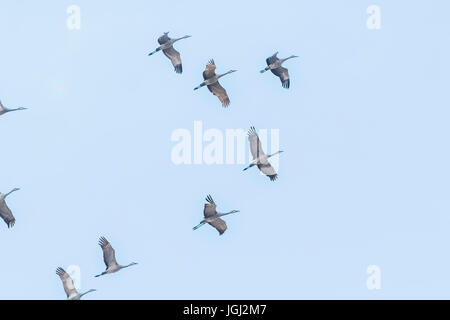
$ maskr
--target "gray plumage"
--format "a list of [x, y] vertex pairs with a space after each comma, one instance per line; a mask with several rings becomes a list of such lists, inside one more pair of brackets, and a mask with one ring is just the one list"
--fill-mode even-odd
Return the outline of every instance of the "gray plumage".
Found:
[[27, 108], [21, 107], [13, 109], [6, 108], [2, 103], [0, 100], [0, 116], [9, 112], [24, 110], [28, 109]]
[[180, 54], [178, 51], [173, 48], [173, 44], [177, 41], [187, 38], [191, 37], [189, 34], [180, 38], [170, 38], [167, 31], [162, 36], [158, 38], [159, 47], [149, 54], [149, 56], [161, 50], [162, 50], [165, 56], [170, 59], [171, 62], [174, 67], [175, 72], [181, 74], [182, 72], [182, 64]]
[[14, 226], [16, 220], [12, 212], [6, 203], [6, 197], [10, 195], [12, 193], [21, 189], [15, 188], [6, 194], [0, 193], [0, 216], [4, 221], [7, 225], [9, 229], [10, 228]]
[[77, 291], [74, 285], [73, 280], [69, 275], [63, 268], [59, 267], [56, 269], [56, 273], [60, 278], [62, 282], [64, 290], [67, 296], [67, 300], [80, 300], [80, 298], [88, 293], [95, 291], [97, 290], [95, 289], [91, 289], [81, 294]]
[[226, 222], [219, 217], [234, 213], [239, 212], [239, 210], [233, 210], [229, 212], [225, 213], [221, 213], [216, 211], [216, 205], [210, 194], [206, 198], [207, 203], [204, 206], [204, 218], [197, 226], [192, 229], [195, 230], [207, 223], [214, 227], [219, 233], [220, 236], [226, 231], [227, 227]]
[[231, 70], [223, 74], [217, 75], [215, 72], [216, 66], [212, 58], [207, 65], [203, 74], [204, 81], [198, 86], [193, 90], [196, 90], [206, 85], [211, 93], [212, 92], [216, 96], [217, 96], [221, 103], [223, 107], [228, 107], [230, 100], [226, 91], [221, 85], [218, 80], [222, 77], [226, 75], [238, 71], [236, 70]]
[[260, 171], [269, 177], [271, 181], [277, 180], [277, 174], [275, 170], [271, 165], [268, 160], [271, 157], [284, 151], [279, 151], [270, 155], [265, 154], [262, 148], [261, 142], [254, 127], [251, 127], [248, 132], [248, 136], [250, 147], [251, 155], [252, 153], [253, 160], [248, 167], [247, 167], [242, 170], [246, 170], [256, 165]]
[[283, 87], [287, 89], [290, 87], [290, 80], [289, 73], [287, 68], [282, 67], [282, 64], [287, 60], [292, 58], [296, 58], [298, 56], [292, 55], [289, 57], [283, 59], [279, 59], [277, 56], [278, 52], [276, 52], [276, 53], [266, 59], [267, 67], [259, 72], [263, 73], [269, 70], [275, 75], [280, 78]]
[[114, 273], [124, 268], [126, 268], [138, 264], [134, 262], [133, 262], [125, 266], [119, 265], [116, 260], [115, 255], [115, 251], [111, 245], [106, 238], [102, 236], [99, 240], [99, 244], [102, 250], [103, 254], [103, 259], [106, 266], [106, 270], [100, 274], [99, 274], [94, 277], [98, 277], [103, 275], [108, 274]]

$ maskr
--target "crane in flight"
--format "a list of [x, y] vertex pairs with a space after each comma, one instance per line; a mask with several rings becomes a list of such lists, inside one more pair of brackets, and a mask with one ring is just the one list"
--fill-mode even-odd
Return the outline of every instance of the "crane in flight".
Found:
[[283, 59], [279, 59], [277, 56], [278, 52], [276, 52], [276, 53], [266, 59], [267, 67], [259, 72], [263, 73], [269, 70], [275, 75], [279, 77], [281, 81], [283, 87], [287, 89], [290, 87], [290, 79], [289, 75], [288, 70], [287, 68], [282, 67], [282, 65], [285, 61], [289, 59], [298, 57], [299, 56], [292, 55], [288, 57]]
[[129, 264], [124, 266], [117, 263], [115, 256], [115, 251], [111, 245], [106, 238], [102, 236], [99, 240], [99, 244], [102, 249], [104, 262], [106, 266], [106, 270], [100, 274], [99, 274], [94, 277], [104, 276], [102, 275], [118, 272], [119, 270], [138, 264], [135, 262], [133, 262]]
[[268, 155], [265, 154], [262, 148], [261, 142], [256, 131], [254, 127], [251, 127], [248, 132], [248, 140], [249, 138], [250, 149], [253, 159], [250, 164], [250, 165], [243, 169], [244, 171], [256, 165], [262, 173], [269, 177], [271, 181], [277, 180], [277, 174], [275, 170], [271, 165], [268, 160], [271, 157], [275, 155], [284, 152], [282, 151], [278, 151], [272, 154]]
[[21, 189], [15, 188], [6, 194], [0, 193], [0, 216], [4, 221], [7, 225], [9, 229], [10, 228], [14, 226], [16, 220], [12, 213], [12, 212], [6, 203], [6, 197], [15, 192]]
[[229, 212], [225, 213], [221, 213], [216, 210], [216, 204], [209, 194], [206, 198], [207, 203], [204, 206], [204, 218], [197, 226], [192, 229], [195, 230], [207, 223], [214, 227], [219, 233], [219, 236], [223, 234], [227, 228], [226, 222], [220, 218], [223, 216], [239, 212], [239, 210], [233, 210]]
[[207, 65], [203, 74], [204, 81], [201, 84], [194, 88], [195, 91], [202, 87], [206, 85], [210, 92], [217, 96], [221, 103], [223, 107], [228, 107], [230, 100], [225, 89], [221, 85], [218, 80], [222, 77], [226, 75], [238, 71], [236, 70], [230, 70], [223, 74], [219, 74], [219, 75], [215, 73], [216, 66], [214, 61], [212, 58]]
[[80, 294], [76, 289], [74, 285], [73, 280], [69, 275], [63, 268], [59, 267], [56, 269], [56, 273], [60, 278], [62, 282], [64, 290], [67, 296], [67, 300], [80, 300], [81, 297], [91, 292], [96, 291], [96, 289], [91, 289], [85, 292]]
[[190, 35], [186, 35], [182, 37], [178, 38], [170, 38], [168, 35], [169, 32], [164, 32], [164, 34], [158, 38], [158, 43], [161, 45], [155, 49], [155, 50], [147, 55], [151, 56], [157, 52], [162, 50], [165, 56], [170, 59], [174, 68], [175, 72], [181, 74], [182, 72], [182, 64], [180, 54], [178, 51], [173, 48], [173, 44], [178, 41], [184, 39], [191, 37]]

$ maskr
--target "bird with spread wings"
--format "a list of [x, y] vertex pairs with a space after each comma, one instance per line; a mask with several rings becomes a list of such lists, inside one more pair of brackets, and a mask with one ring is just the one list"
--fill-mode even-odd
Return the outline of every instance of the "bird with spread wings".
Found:
[[271, 181], [276, 180], [278, 175], [275, 170], [269, 162], [268, 159], [273, 156], [277, 154], [284, 152], [282, 151], [278, 151], [275, 153], [268, 155], [265, 154], [262, 148], [261, 142], [259, 138], [255, 128], [251, 127], [248, 132], [248, 140], [249, 138], [250, 149], [253, 159], [249, 166], [243, 169], [244, 171], [256, 165], [262, 173], [269, 177]]
[[221, 236], [227, 229], [227, 225], [225, 221], [220, 218], [223, 216], [239, 212], [239, 210], [233, 210], [229, 212], [225, 213], [221, 213], [216, 211], [216, 204], [209, 194], [206, 198], [207, 203], [204, 206], [204, 218], [197, 226], [192, 229], [195, 230], [207, 223], [216, 229]]
[[204, 70], [203, 75], [204, 81], [198, 86], [193, 90], [196, 90], [206, 85], [210, 92], [212, 92], [220, 101], [223, 107], [228, 107], [230, 103], [230, 100], [228, 96], [227, 92], [221, 85], [218, 80], [222, 77], [226, 75], [238, 71], [236, 70], [231, 70], [223, 74], [219, 74], [219, 75], [215, 73], [216, 67], [214, 60], [211, 59]]

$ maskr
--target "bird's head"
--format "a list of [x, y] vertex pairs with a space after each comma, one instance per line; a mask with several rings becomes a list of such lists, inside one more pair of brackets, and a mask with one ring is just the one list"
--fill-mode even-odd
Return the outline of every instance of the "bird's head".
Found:
[[164, 35], [168, 35], [170, 33], [168, 32], [164, 32]]

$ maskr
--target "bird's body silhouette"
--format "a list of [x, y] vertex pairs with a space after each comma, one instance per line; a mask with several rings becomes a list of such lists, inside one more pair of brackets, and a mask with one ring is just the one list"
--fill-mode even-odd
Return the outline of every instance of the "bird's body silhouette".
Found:
[[24, 110], [28, 109], [27, 108], [21, 107], [13, 109], [6, 108], [2, 103], [0, 100], [0, 116], [9, 112]]
[[292, 55], [283, 59], [279, 59], [277, 56], [278, 52], [276, 52], [276, 53], [266, 59], [267, 67], [259, 72], [263, 73], [269, 70], [275, 75], [279, 77], [283, 87], [287, 89], [290, 87], [290, 79], [288, 71], [288, 69], [281, 66], [287, 60], [292, 58], [296, 58], [298, 56]]
[[176, 73], [182, 73], [182, 64], [180, 54], [178, 51], [173, 48], [173, 44], [178, 41], [184, 39], [191, 37], [192, 36], [188, 35], [178, 38], [170, 38], [167, 31], [163, 35], [158, 38], [158, 43], [161, 45], [148, 55], [152, 55], [157, 52], [162, 50], [165, 56], [171, 60], [173, 66]]
[[99, 242], [99, 244], [102, 249], [104, 262], [106, 266], [106, 270], [100, 274], [99, 274], [94, 277], [104, 276], [102, 275], [114, 273], [120, 270], [137, 264], [137, 263], [133, 262], [127, 265], [123, 266], [117, 263], [115, 256], [115, 251], [111, 245], [105, 237], [100, 237]]
[[16, 220], [12, 212], [6, 203], [6, 197], [10, 195], [12, 193], [21, 189], [15, 188], [6, 194], [0, 193], [0, 216], [4, 221], [7, 225], [9, 229], [10, 228], [14, 226]]
[[210, 194], [206, 198], [207, 203], [204, 206], [204, 218], [197, 226], [192, 229], [195, 230], [207, 223], [214, 227], [219, 233], [219, 236], [223, 234], [227, 228], [226, 222], [219, 217], [238, 212], [238, 210], [233, 210], [229, 212], [225, 213], [221, 213], [216, 211], [216, 205]]
[[85, 292], [80, 294], [76, 289], [74, 285], [73, 280], [69, 275], [63, 268], [59, 267], [58, 267], [56, 271], [56, 273], [60, 278], [62, 282], [64, 290], [67, 296], [67, 300], [80, 300], [80, 298], [88, 293], [95, 291], [97, 290], [95, 289], [91, 289]]
[[248, 137], [250, 145], [250, 148], [253, 159], [249, 166], [242, 170], [246, 170], [256, 165], [260, 171], [269, 177], [271, 181], [277, 180], [277, 174], [275, 170], [271, 165], [268, 160], [271, 157], [284, 151], [279, 151], [270, 155], [265, 154], [262, 148], [261, 142], [258, 136], [254, 127], [251, 127], [248, 132]]
[[210, 92], [217, 96], [221, 103], [223, 107], [227, 107], [230, 103], [230, 100], [226, 91], [221, 85], [218, 80], [222, 77], [226, 75], [238, 71], [236, 70], [230, 70], [226, 73], [217, 75], [215, 72], [216, 66], [214, 60], [210, 60], [206, 66], [205, 70], [203, 74], [204, 81], [198, 86], [193, 89], [196, 90], [204, 86], [207, 86]]

